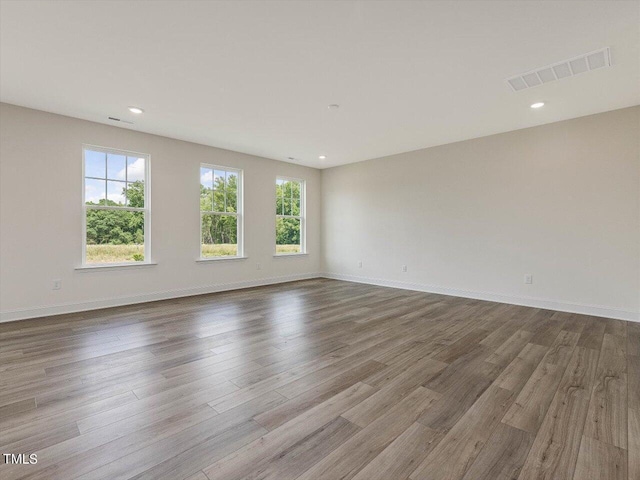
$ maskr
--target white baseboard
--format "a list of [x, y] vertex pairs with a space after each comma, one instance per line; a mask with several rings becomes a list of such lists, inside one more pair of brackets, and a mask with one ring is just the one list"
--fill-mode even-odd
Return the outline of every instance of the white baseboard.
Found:
[[325, 278], [410, 290], [489, 301], [574, 313], [631, 321], [640, 322], [640, 313], [611, 307], [564, 302], [532, 297], [521, 297], [485, 292], [471, 291], [424, 284], [388, 280], [335, 273], [322, 273]]
[[264, 278], [256, 280], [208, 285], [194, 288], [169, 290], [123, 297], [115, 297], [91, 301], [44, 306], [0, 312], [0, 323], [4, 322], [113, 307], [204, 294], [275, 284], [322, 277], [332, 279], [410, 290], [503, 303], [618, 319], [630, 321], [640, 322], [640, 313], [602, 306], [571, 303], [530, 297], [520, 297], [484, 292], [471, 291], [407, 282], [403, 282], [334, 273], [307, 273], [303, 274]]
[[92, 301], [69, 303], [13, 310], [0, 312], [0, 323], [5, 322], [62, 314], [119, 306], [204, 294], [275, 284], [322, 277], [319, 273], [300, 274], [265, 278], [255, 280], [209, 285], [193, 288], [169, 290], [129, 296], [108, 298]]

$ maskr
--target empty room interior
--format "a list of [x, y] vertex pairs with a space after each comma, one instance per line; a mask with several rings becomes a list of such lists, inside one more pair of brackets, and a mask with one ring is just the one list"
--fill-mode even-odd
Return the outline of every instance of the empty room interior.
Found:
[[414, 1], [0, 0], [0, 479], [5, 480], [640, 480], [640, 1], [486, 0]]

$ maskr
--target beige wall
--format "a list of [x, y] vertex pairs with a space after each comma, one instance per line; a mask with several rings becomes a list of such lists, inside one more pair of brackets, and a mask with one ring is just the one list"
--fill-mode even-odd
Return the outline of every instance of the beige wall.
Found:
[[[5, 320], [212, 291], [221, 289], [318, 275], [320, 267], [320, 171], [314, 169], [71, 118], [0, 103], [0, 310]], [[147, 153], [151, 155], [152, 260], [159, 263], [155, 266], [81, 272], [74, 270], [81, 263], [81, 235], [82, 143]], [[199, 163], [212, 163], [244, 169], [245, 211], [245, 253], [249, 259], [219, 262], [196, 263], [199, 253]], [[307, 256], [274, 258], [275, 224], [275, 175], [303, 178], [307, 181]], [[62, 279], [62, 290], [52, 290], [52, 279]]]
[[[507, 302], [638, 320], [640, 297], [640, 106], [324, 170], [322, 177], [322, 238], [324, 271], [334, 277]], [[524, 285], [524, 274], [533, 274], [533, 285]]]
[[[640, 301], [640, 106], [320, 171], [285, 163], [8, 105], [0, 103], [0, 313], [4, 320], [142, 301], [312, 276], [322, 271], [333, 277], [450, 294], [637, 320]], [[159, 265], [125, 270], [79, 272], [81, 241], [81, 145], [85, 143], [143, 152], [151, 154], [152, 214], [152, 257]], [[214, 163], [245, 169], [245, 248], [248, 260], [197, 264], [199, 238], [197, 181], [199, 163]], [[308, 256], [273, 258], [274, 228], [273, 180], [277, 174], [307, 179]], [[535, 283], [525, 286], [522, 276], [533, 273]], [[52, 290], [52, 279], [62, 279], [62, 290]]]

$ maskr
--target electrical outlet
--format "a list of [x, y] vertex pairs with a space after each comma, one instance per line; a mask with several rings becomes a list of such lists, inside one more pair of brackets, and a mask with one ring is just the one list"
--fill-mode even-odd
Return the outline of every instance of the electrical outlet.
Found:
[[524, 283], [527, 284], [532, 284], [533, 282], [533, 275], [531, 274], [525, 274], [524, 277]]
[[259, 270], [263, 269], [262, 268], [262, 265], [259, 263], [256, 264], [256, 269]]
[[54, 279], [52, 283], [52, 289], [55, 290], [60, 290], [62, 287], [62, 280], [58, 279]]
[[358, 268], [362, 268], [363, 266], [363, 265], [362, 261], [358, 261]]
[[407, 266], [408, 265], [402, 265], [402, 272], [406, 272], [408, 271]]

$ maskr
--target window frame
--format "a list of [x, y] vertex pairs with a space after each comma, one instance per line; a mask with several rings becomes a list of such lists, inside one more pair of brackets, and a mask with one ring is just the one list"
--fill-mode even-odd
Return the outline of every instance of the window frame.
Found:
[[[245, 258], [244, 247], [244, 200], [243, 196], [244, 192], [244, 173], [243, 169], [215, 164], [201, 163], [198, 170], [198, 186], [202, 185], [200, 179], [201, 172], [202, 168], [211, 169], [215, 174], [215, 170], [219, 170], [225, 171], [225, 185], [226, 183], [226, 172], [233, 172], [238, 176], [237, 185], [236, 212], [221, 212], [202, 210], [198, 200], [199, 208], [199, 256], [198, 261], [202, 262], [213, 261], [219, 261]], [[237, 251], [236, 255], [232, 255], [213, 257], [204, 257], [202, 254], [202, 225], [203, 213], [207, 214], [222, 215], [230, 215], [236, 217], [236, 225]]]
[[[278, 180], [298, 182], [300, 185], [300, 215], [284, 215], [276, 213], [275, 217], [276, 223], [278, 218], [294, 218], [300, 220], [300, 252], [277, 253], [277, 236], [274, 234], [274, 256], [278, 257], [307, 255], [306, 242], [306, 180], [299, 178], [277, 175], [274, 184], [276, 187]], [[274, 187], [274, 205], [277, 205], [277, 189]]]
[[[151, 259], [151, 211], [150, 192], [151, 188], [150, 175], [150, 154], [108, 147], [104, 147], [90, 144], [82, 144], [82, 186], [81, 190], [82, 200], [82, 245], [81, 268], [91, 269], [104, 267], [105, 268], [122, 266], [126, 267], [133, 266], [156, 265]], [[87, 263], [86, 258], [87, 242], [86, 244], [87, 210], [112, 210], [139, 211], [143, 212], [144, 220], [144, 260], [140, 262], [138, 261], [103, 263]], [[106, 170], [105, 173], [105, 178], [85, 177], [86, 165], [86, 152], [87, 150], [111, 154], [128, 156], [132, 157], [145, 158], [144, 183], [144, 208], [126, 206], [118, 207], [103, 205], [86, 205], [86, 186], [85, 182], [87, 178], [92, 179], [104, 180], [106, 190], [108, 180]], [[109, 194], [105, 189], [105, 196]]]

